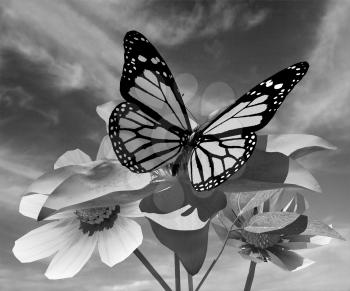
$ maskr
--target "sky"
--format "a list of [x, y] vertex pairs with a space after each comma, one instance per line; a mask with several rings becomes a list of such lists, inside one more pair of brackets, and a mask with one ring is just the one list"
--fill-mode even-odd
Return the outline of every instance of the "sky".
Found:
[[[15, 240], [37, 226], [36, 222], [20, 215], [17, 210], [21, 194], [34, 179], [52, 168], [54, 161], [67, 150], [79, 148], [94, 157], [105, 131], [105, 125], [95, 112], [96, 106], [112, 100], [120, 100], [119, 83], [123, 61], [122, 38], [128, 30], [136, 29], [144, 34], [158, 49], [174, 74], [187, 106], [199, 121], [214, 110], [232, 102], [258, 83], [282, 69], [300, 61], [309, 61], [309, 72], [289, 96], [272, 121], [263, 131], [267, 133], [303, 133], [319, 135], [339, 148], [335, 151], [317, 153], [300, 161], [318, 180], [323, 190], [322, 194], [306, 193], [311, 206], [309, 213], [315, 218], [331, 224], [350, 241], [350, 194], [350, 117], [350, 29], [350, 1], [311, 0], [307, 1], [269, 0], [174, 1], [70, 0], [55, 1], [43, 0], [0, 0], [0, 289], [5, 291], [24, 290], [96, 290], [101, 291], [132, 290], [161, 290], [144, 267], [132, 256], [112, 269], [102, 264], [96, 254], [75, 278], [61, 281], [49, 281], [44, 275], [49, 259], [24, 265], [14, 258], [11, 251]], [[270, 264], [258, 265], [253, 285], [259, 290], [349, 291], [350, 243], [335, 240], [328, 246], [304, 253], [317, 263], [300, 272], [287, 273]], [[249, 264], [228, 247], [201, 290], [242, 290]], [[173, 284], [172, 254], [157, 242], [147, 222], [141, 221], [145, 238], [141, 249], [169, 283]], [[206, 263], [194, 280], [196, 285], [222, 244], [211, 229]]]

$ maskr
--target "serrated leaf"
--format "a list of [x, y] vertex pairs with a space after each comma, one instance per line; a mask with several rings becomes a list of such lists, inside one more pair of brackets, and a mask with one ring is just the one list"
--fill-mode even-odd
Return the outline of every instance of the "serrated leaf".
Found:
[[248, 224], [244, 229], [247, 231], [255, 233], [264, 233], [289, 235], [298, 234], [302, 232], [306, 229], [308, 218], [307, 220], [307, 216], [296, 214], [298, 213], [282, 212], [269, 212], [265, 213], [260, 213], [255, 215], [249, 220]]
[[232, 193], [225, 193], [227, 198], [227, 205], [225, 209], [223, 210], [223, 214], [233, 222], [234, 222], [237, 227], [241, 226], [247, 219], [248, 221], [253, 214], [253, 212], [251, 211], [247, 211], [242, 215], [239, 218], [238, 215], [241, 211], [246, 205], [254, 196], [257, 192], [234, 192]]
[[302, 194], [298, 193], [295, 194], [295, 195], [287, 204], [283, 209], [282, 211], [287, 212], [294, 212], [300, 214], [304, 213], [308, 207], [308, 204], [306, 200]]
[[261, 206], [262, 202], [263, 203], [272, 197], [273, 195], [278, 194], [282, 192], [282, 189], [272, 189], [274, 190], [270, 190], [260, 191], [256, 192], [255, 194], [241, 210], [238, 215], [239, 216], [248, 211], [251, 210], [256, 207]]
[[313, 235], [326, 236], [339, 239], [341, 240], [345, 240], [345, 238], [341, 236], [338, 232], [333, 229], [333, 228], [326, 224], [321, 221], [315, 220], [309, 220], [306, 230], [302, 233], [300, 234], [305, 235]]

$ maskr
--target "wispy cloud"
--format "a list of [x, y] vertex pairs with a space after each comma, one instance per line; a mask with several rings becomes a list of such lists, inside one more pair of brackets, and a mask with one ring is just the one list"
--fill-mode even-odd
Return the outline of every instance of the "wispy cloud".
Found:
[[149, 290], [151, 284], [152, 286], [154, 282], [147, 280], [142, 280], [140, 281], [133, 281], [127, 284], [117, 284], [110, 286], [104, 286], [99, 290], [104, 291], [118, 291], [131, 290], [129, 291], [136, 290]]
[[330, 1], [328, 7], [320, 25], [317, 30], [317, 37], [315, 45], [309, 54], [310, 70], [303, 81], [302, 86], [298, 92], [299, 98], [294, 101], [294, 113], [289, 120], [288, 124], [294, 127], [295, 130], [301, 131], [322, 129], [323, 132], [327, 132], [332, 138], [349, 140], [350, 136], [349, 134], [350, 122], [348, 117], [350, 114], [349, 100], [350, 94], [350, 61], [348, 57], [348, 52], [350, 49], [350, 33], [348, 29], [350, 22], [350, 2], [346, 1]]
[[267, 9], [262, 9], [255, 11], [251, 11], [249, 10], [245, 13], [243, 17], [242, 16], [241, 25], [246, 29], [250, 29], [259, 25], [265, 20], [269, 13], [269, 10]]

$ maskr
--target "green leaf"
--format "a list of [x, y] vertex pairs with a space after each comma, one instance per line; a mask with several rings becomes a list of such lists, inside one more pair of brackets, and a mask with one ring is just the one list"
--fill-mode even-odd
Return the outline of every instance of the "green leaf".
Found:
[[264, 213], [260, 213], [255, 215], [249, 220], [248, 225], [244, 229], [247, 231], [255, 233], [265, 233], [287, 235], [298, 234], [302, 232], [306, 229], [308, 218], [307, 220], [307, 216], [296, 214], [298, 213], [282, 212], [268, 212]]
[[211, 221], [211, 224], [214, 230], [220, 239], [223, 241], [226, 239], [228, 233], [228, 229], [222, 225], [217, 222]]
[[179, 209], [185, 206], [190, 205], [188, 212], [183, 214], [183, 216], [188, 215], [196, 209], [197, 210], [199, 219], [205, 222], [212, 217], [219, 211], [225, 207], [227, 203], [225, 194], [216, 188], [210, 191], [206, 191], [206, 197], [198, 196], [199, 192], [195, 191], [191, 185], [183, 181], [177, 177], [170, 182], [168, 188], [144, 198], [139, 205], [142, 212], [164, 214]]
[[178, 255], [180, 260], [185, 268], [189, 274], [194, 275], [198, 273], [204, 262], [206, 256], [208, 241], [208, 237], [209, 223], [203, 228], [198, 230], [190, 231], [180, 231], [172, 230], [165, 228], [158, 224], [150, 220], [149, 220], [153, 231], [158, 240], [164, 245]]
[[305, 212], [308, 207], [308, 203], [302, 194], [298, 193], [295, 194], [295, 195], [288, 203], [283, 209], [283, 211], [288, 212], [293, 212], [301, 214]]
[[[221, 241], [225, 241], [226, 238], [229, 230], [227, 227], [220, 223], [222, 222], [216, 218], [214, 218], [211, 222], [211, 224], [214, 230], [220, 239]], [[227, 245], [238, 248], [242, 245], [246, 243], [242, 241], [242, 237], [239, 231], [233, 230], [231, 230], [228, 237]]]
[[283, 189], [274, 189], [272, 190], [268, 190], [255, 192], [255, 194], [246, 204], [240, 211], [238, 214], [238, 216], [239, 216], [246, 212], [255, 208], [256, 207], [260, 206], [266, 201], [272, 197], [273, 195], [277, 195], [281, 193]]
[[326, 236], [339, 239], [341, 240], [345, 240], [346, 239], [342, 236], [330, 226], [320, 221], [316, 220], [309, 220], [307, 227], [305, 231], [300, 234], [305, 235], [313, 235]]
[[319, 184], [312, 175], [297, 162], [283, 154], [274, 152], [272, 153], [255, 150], [252, 156], [246, 164], [244, 169], [239, 171], [219, 187], [223, 192], [248, 192], [282, 188], [295, 188], [308, 189], [312, 191], [319, 192], [321, 191]]

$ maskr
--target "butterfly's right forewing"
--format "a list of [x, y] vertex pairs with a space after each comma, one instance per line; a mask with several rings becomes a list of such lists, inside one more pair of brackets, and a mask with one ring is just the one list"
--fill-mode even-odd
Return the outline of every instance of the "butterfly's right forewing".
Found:
[[255, 132], [268, 124], [288, 94], [307, 72], [309, 65], [305, 62], [300, 62], [289, 67], [277, 73], [259, 84], [245, 94], [236, 102], [221, 112], [199, 130], [196, 135], [196, 145], [192, 153], [188, 167], [189, 174], [193, 187], [198, 191], [208, 190], [219, 185], [240, 169], [251, 155], [256, 143]]

